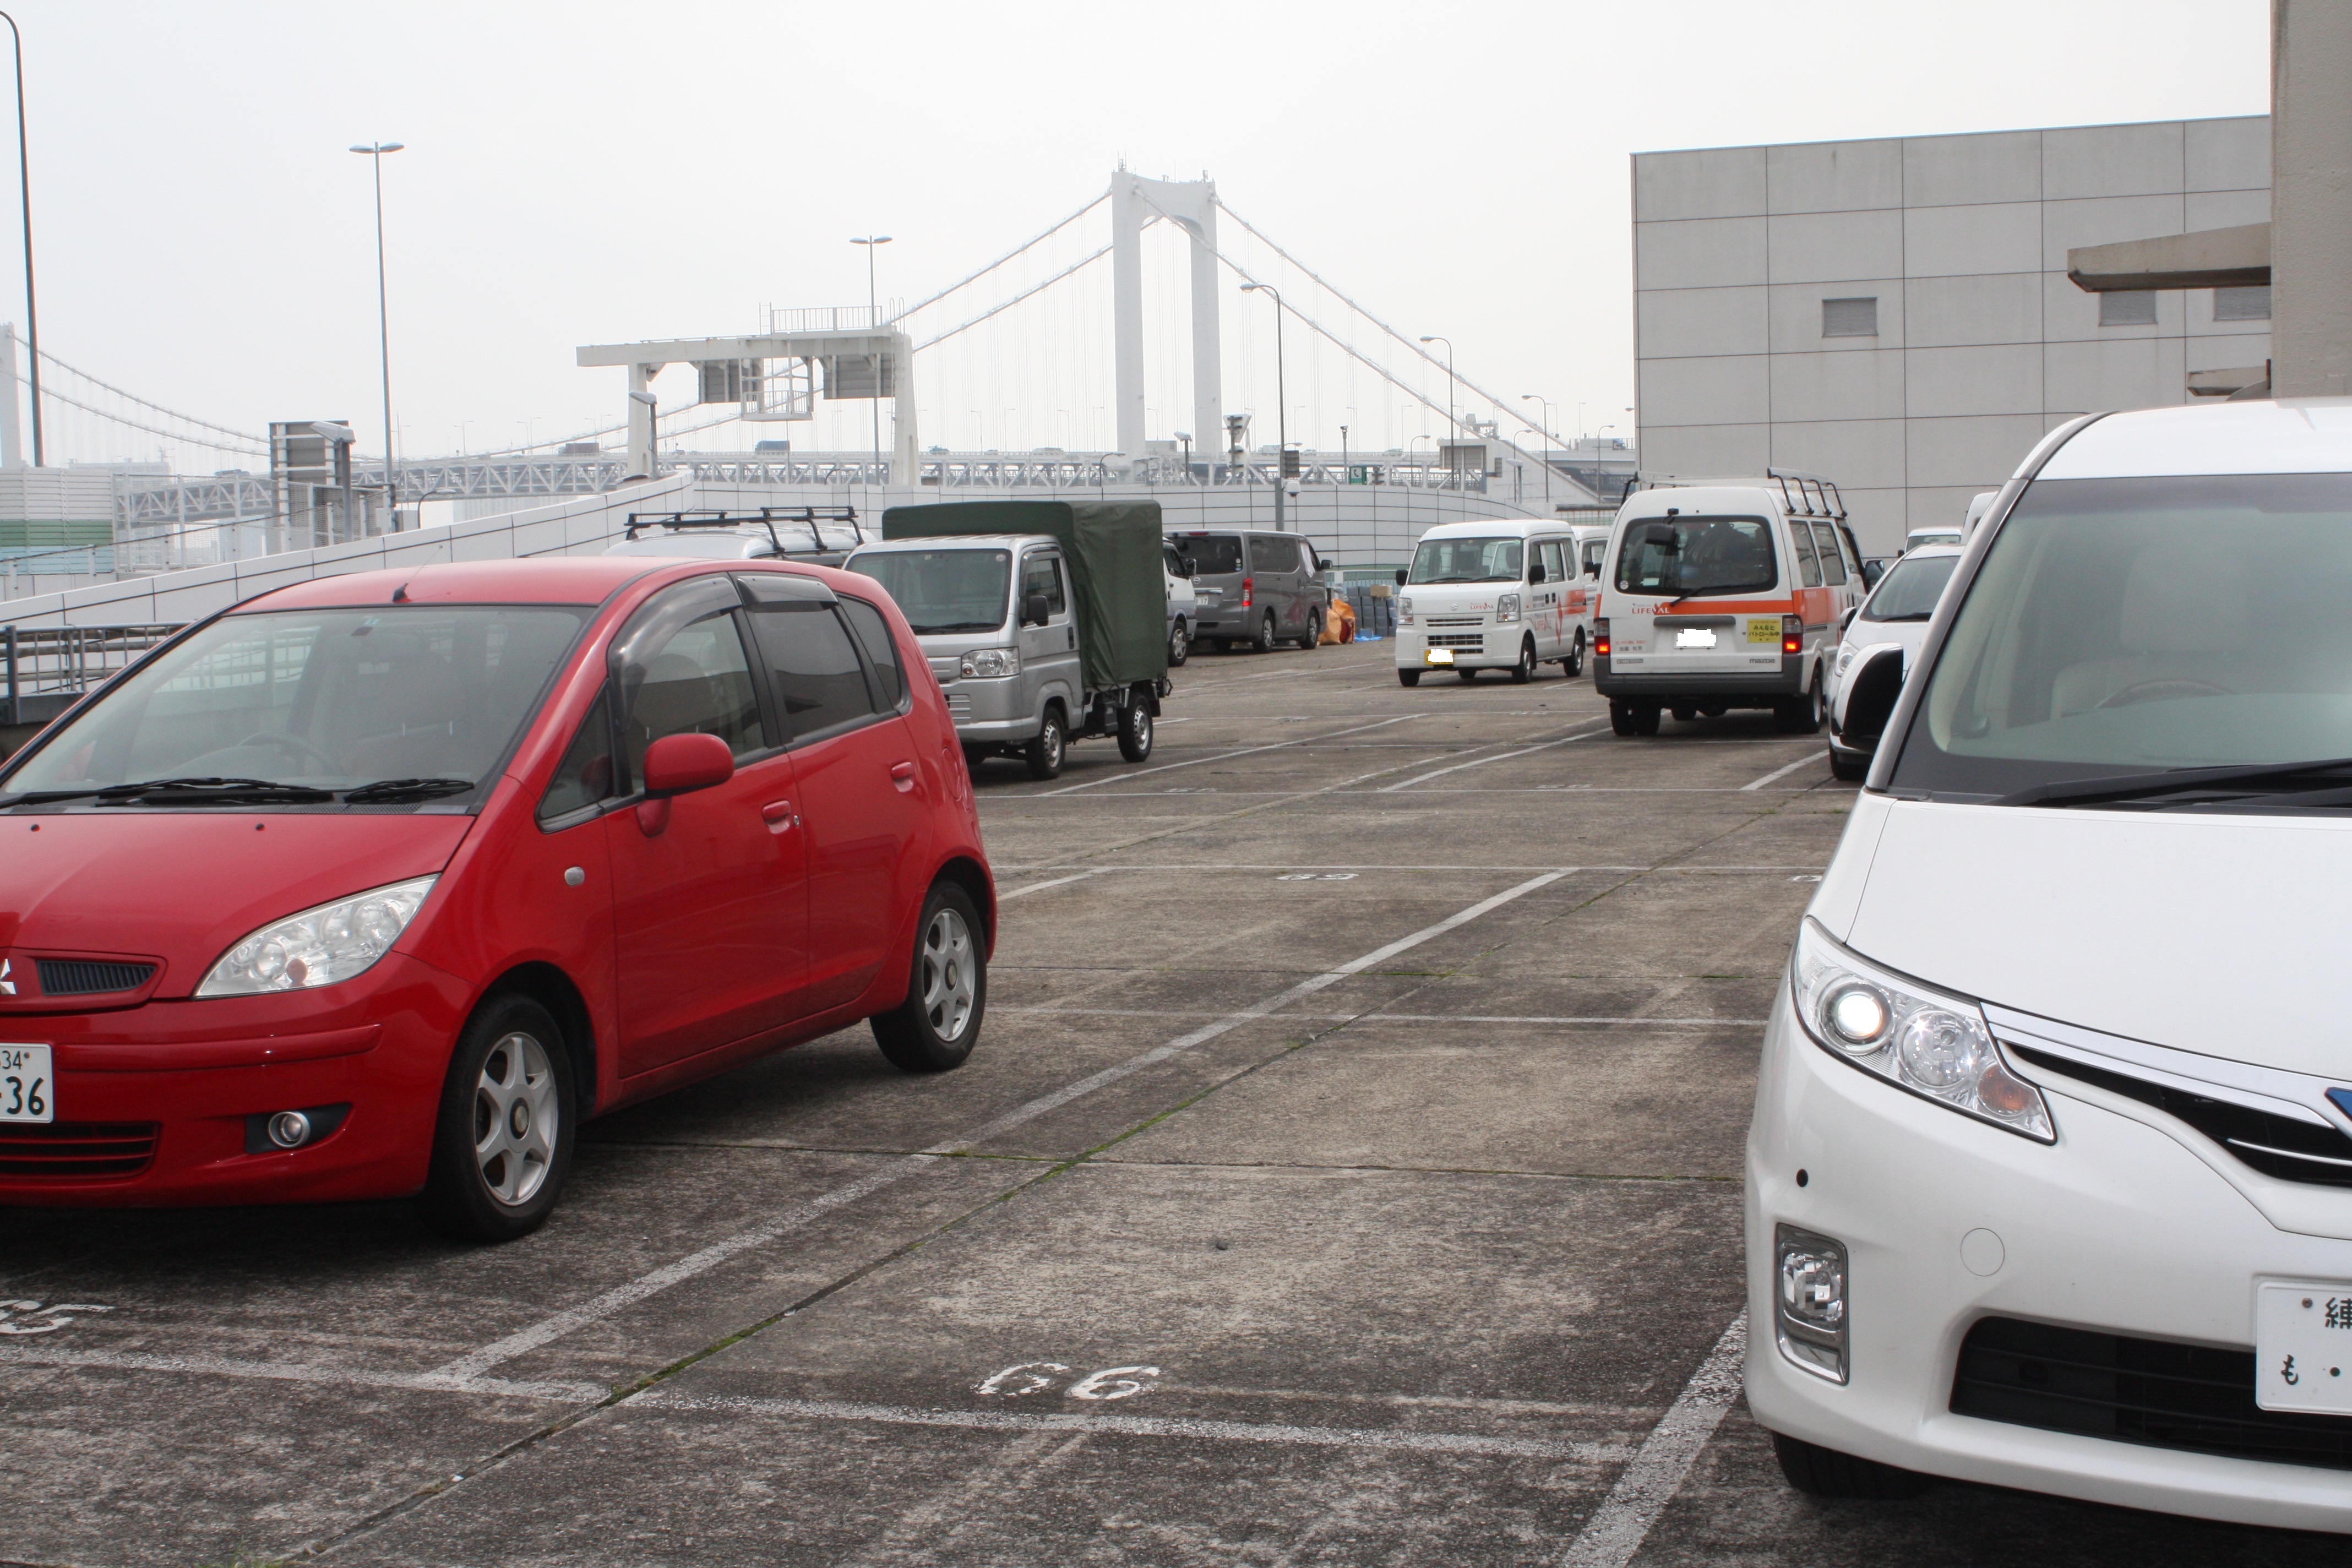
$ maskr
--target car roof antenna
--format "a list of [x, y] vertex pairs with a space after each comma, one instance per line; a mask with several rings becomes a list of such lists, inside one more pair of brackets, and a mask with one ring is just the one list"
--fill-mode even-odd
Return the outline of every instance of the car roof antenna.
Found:
[[409, 602], [408, 584], [404, 583], [395, 587], [391, 596], [391, 602], [398, 604]]

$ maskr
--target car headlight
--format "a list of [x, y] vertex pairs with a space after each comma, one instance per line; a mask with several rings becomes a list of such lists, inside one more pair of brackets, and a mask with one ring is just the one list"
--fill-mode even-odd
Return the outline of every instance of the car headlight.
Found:
[[437, 879], [436, 874], [374, 889], [298, 913], [253, 931], [221, 956], [194, 991], [197, 997], [235, 995], [322, 986], [348, 980], [367, 970], [385, 954], [411, 921]]
[[1397, 624], [1401, 626], [1412, 626], [1414, 622], [1412, 598], [1408, 596], [1401, 596], [1396, 600]]
[[2054, 1143], [2054, 1128], [2040, 1090], [2011, 1072], [1977, 1004], [1939, 994], [1869, 963], [1832, 940], [1810, 916], [1803, 921], [1792, 957], [1790, 981], [1797, 1015], [1809, 1035], [1828, 1052], [1922, 1097], [2028, 1138]]
[[966, 678], [994, 678], [1014, 676], [1020, 673], [1020, 657], [1017, 647], [980, 648], [962, 655], [960, 661], [960, 673]]
[[1857, 645], [1851, 642], [1843, 642], [1840, 646], [1835, 664], [1835, 674], [1842, 678], [1847, 673], [1858, 651]]
[[1496, 604], [1496, 618], [1498, 622], [1507, 624], [1517, 621], [1520, 617], [1522, 602], [1520, 595], [1506, 594], [1498, 596]]

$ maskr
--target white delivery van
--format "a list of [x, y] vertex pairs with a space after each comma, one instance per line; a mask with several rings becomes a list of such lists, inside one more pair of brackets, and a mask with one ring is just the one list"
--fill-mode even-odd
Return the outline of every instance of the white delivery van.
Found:
[[1516, 682], [1528, 682], [1540, 663], [1561, 663], [1570, 677], [1581, 672], [1588, 642], [1590, 584], [1575, 565], [1575, 542], [1567, 525], [1537, 520], [1494, 519], [1438, 525], [1422, 535], [1411, 568], [1399, 571], [1395, 660], [1400, 683], [1413, 687], [1426, 670], [1452, 670], [1466, 683], [1486, 668], [1507, 670]]
[[1596, 689], [1610, 700], [1612, 729], [1622, 736], [1655, 734], [1664, 710], [1682, 722], [1739, 709], [1770, 708], [1784, 732], [1814, 733], [1824, 718], [1826, 665], [1848, 615], [1864, 595], [1860, 558], [1834, 485], [1816, 475], [1770, 469], [1763, 478], [1655, 481], [1628, 496], [1614, 524], [1601, 577], [1594, 641]]
[[2067, 421], [2027, 457], [1959, 560], [1809, 910], [1766, 1026], [1746, 1158], [1747, 1401], [1793, 1486], [1816, 1494], [1893, 1498], [1933, 1477], [2286, 1530], [2351, 1531], [2352, 1082], [2341, 991], [2345, 921], [2335, 901], [2352, 876], [2352, 398], [2312, 397], [2150, 409]]

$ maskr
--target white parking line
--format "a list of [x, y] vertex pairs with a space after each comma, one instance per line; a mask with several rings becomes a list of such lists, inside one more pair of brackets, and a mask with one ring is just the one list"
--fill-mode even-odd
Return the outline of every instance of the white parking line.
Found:
[[831, 1401], [734, 1396], [695, 1396], [656, 1389], [627, 1402], [628, 1407], [772, 1415], [782, 1416], [1003, 1431], [1087, 1433], [1536, 1458], [1600, 1465], [1623, 1453], [1620, 1445], [1390, 1429], [1360, 1429], [1200, 1419], [1069, 1413], [938, 1410]]
[[1803, 767], [1825, 760], [1829, 753], [1822, 752], [1802, 757], [1740, 787], [1741, 792], [1756, 791]]
[[942, 1158], [994, 1137], [1361, 972], [1570, 874], [1566, 868], [1545, 872], [1409, 935], [1153, 1048], [1036, 1099], [918, 1154], [902, 1156], [859, 1179], [787, 1210], [766, 1225], [733, 1235], [482, 1347], [434, 1370], [435, 1378], [475, 1379], [492, 1368], [708, 1271], [750, 1248], [767, 1244], [829, 1212], [940, 1163]]
[[[1347, 1021], [1360, 1023], [1391, 1022], [1546, 1026], [1559, 1025], [1649, 1026], [1678, 1027], [1763, 1026], [1769, 1020], [1762, 1018], [1696, 1016], [1413, 1015], [1376, 1012], [1369, 1014], [1295, 1012], [1278, 1015], [1282, 1018], [1322, 1022]], [[1026, 1007], [998, 1005], [991, 1008], [992, 1013], [1048, 1017], [1060, 1016], [1167, 1018], [1223, 1016], [1206, 1010], [1129, 1009], [1078, 1007]]]
[[26, 1348], [0, 1346], [0, 1366], [14, 1365], [158, 1372], [352, 1387], [518, 1396], [576, 1404], [600, 1402], [611, 1394], [606, 1386], [589, 1382], [532, 1382], [394, 1372], [214, 1357], [86, 1351], [59, 1347]]
[[1431, 779], [1475, 767], [1560, 746], [1586, 738], [1600, 731], [1594, 729], [1588, 729], [1580, 732], [1521, 749], [1437, 769], [1382, 788], [1376, 793], [1395, 793]]
[[1108, 774], [1101, 778], [1057, 789], [1036, 792], [1030, 798], [1065, 795], [1107, 784], [1130, 781], [1146, 775], [1266, 751], [1309, 743], [1418, 719], [1423, 715], [1414, 714], [1376, 721], [1336, 731], [1253, 746], [1179, 763]]
[[1664, 1415], [1653, 1429], [1599, 1508], [1588, 1520], [1560, 1561], [1560, 1568], [1622, 1568], [1639, 1549], [1656, 1519], [1676, 1494], [1699, 1454], [1739, 1392], [1748, 1327], [1744, 1310], [1730, 1324]]
[[1091, 869], [1077, 874], [1019, 887], [1009, 891], [1000, 892], [996, 898], [999, 903], [1031, 893], [1083, 880], [1103, 874], [1101, 869]]

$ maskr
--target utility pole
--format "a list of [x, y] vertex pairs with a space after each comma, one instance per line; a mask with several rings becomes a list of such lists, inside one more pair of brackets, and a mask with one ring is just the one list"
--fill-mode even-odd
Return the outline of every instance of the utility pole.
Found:
[[[7, 22], [14, 44], [20, 159], [20, 189], [25, 256], [33, 450], [33, 466], [43, 467], [45, 455], [35, 280], [33, 240], [29, 216], [29, 164], [22, 61], [21, 35], [12, 16], [0, 10], [0, 19]], [[13, 376], [13, 363], [5, 369]]]
[[1278, 291], [1271, 285], [1253, 282], [1242, 285], [1244, 291], [1265, 291], [1273, 297], [1276, 304], [1276, 328], [1277, 371], [1277, 454], [1274, 526], [1276, 531], [1286, 531], [1286, 495], [1289, 479], [1289, 457], [1286, 441], [1286, 402], [1282, 337], [1282, 319], [1283, 302]]
[[383, 380], [386, 505], [392, 525], [396, 529], [398, 519], [396, 488], [394, 477], [393, 418], [389, 371], [388, 326], [388, 299], [386, 288], [383, 212], [382, 195], [382, 156], [403, 150], [404, 143], [378, 142], [368, 145], [353, 145], [349, 151], [371, 156], [373, 169], [379, 278], [380, 346]]

